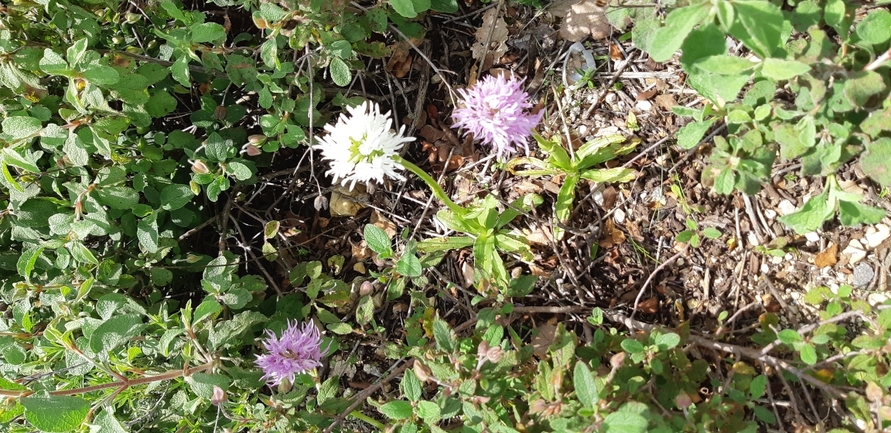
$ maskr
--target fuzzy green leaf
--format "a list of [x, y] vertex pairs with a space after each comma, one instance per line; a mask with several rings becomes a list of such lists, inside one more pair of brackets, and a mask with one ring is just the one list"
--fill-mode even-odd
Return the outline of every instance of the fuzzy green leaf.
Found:
[[25, 410], [25, 418], [31, 425], [44, 432], [68, 432], [79, 428], [85, 420], [91, 406], [89, 401], [74, 396], [51, 396], [47, 397], [27, 397], [19, 399]]

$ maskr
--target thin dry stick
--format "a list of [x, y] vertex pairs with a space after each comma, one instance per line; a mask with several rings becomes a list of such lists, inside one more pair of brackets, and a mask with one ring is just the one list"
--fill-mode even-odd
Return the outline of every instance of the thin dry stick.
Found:
[[368, 398], [372, 394], [382, 387], [386, 383], [390, 382], [396, 377], [401, 374], [407, 369], [412, 367], [414, 363], [413, 358], [392, 371], [389, 375], [370, 386], [362, 391], [354, 397], [354, 402], [336, 417], [335, 416], [334, 422], [323, 431], [323, 433], [331, 433], [333, 429], [342, 423], [350, 413], [354, 410]]
[[633, 320], [637, 310], [640, 301], [644, 293], [655, 276], [662, 270], [678, 258], [687, 251], [689, 244], [686, 244], [684, 248], [655, 268], [650, 274], [639, 291], [634, 301], [632, 313], [630, 317]]

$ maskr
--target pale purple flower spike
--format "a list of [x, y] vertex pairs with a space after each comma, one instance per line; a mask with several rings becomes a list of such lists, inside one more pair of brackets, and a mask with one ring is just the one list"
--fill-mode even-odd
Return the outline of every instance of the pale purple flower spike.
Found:
[[320, 358], [326, 353], [321, 350], [321, 336], [319, 331], [311, 321], [301, 324], [289, 321], [288, 326], [282, 333], [280, 338], [267, 329], [267, 339], [263, 340], [263, 345], [269, 353], [257, 356], [256, 364], [265, 372], [263, 377], [270, 386], [277, 386], [286, 378], [293, 384], [296, 375], [320, 366]]
[[541, 120], [543, 113], [531, 114], [526, 111], [533, 106], [528, 100], [529, 96], [521, 87], [522, 82], [513, 78], [507, 79], [502, 76], [487, 76], [476, 84], [472, 89], [459, 89], [464, 107], [455, 109], [452, 115], [455, 121], [451, 128], [464, 128], [477, 139], [486, 144], [492, 145], [499, 160], [504, 155], [514, 153], [519, 146], [528, 153], [527, 141], [532, 131]]

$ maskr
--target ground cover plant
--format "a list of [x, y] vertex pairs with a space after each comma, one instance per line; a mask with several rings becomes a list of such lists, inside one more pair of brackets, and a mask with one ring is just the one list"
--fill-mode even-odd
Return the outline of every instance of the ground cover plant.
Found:
[[93, 432], [339, 431], [466, 432], [882, 431], [891, 428], [891, 310], [888, 292], [891, 243], [888, 160], [891, 155], [891, 13], [876, 5], [837, 0], [696, 0], [675, 2], [390, 0], [385, 2], [300, 1], [61, 0], [0, 4], [0, 431]]

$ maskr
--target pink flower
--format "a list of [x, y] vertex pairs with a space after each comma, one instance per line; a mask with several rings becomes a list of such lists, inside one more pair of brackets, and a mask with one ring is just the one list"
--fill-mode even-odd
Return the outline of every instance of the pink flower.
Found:
[[312, 322], [303, 323], [302, 326], [296, 322], [288, 322], [288, 327], [283, 331], [280, 338], [267, 329], [266, 333], [268, 338], [263, 341], [263, 345], [269, 353], [257, 356], [256, 363], [265, 373], [263, 377], [270, 386], [276, 386], [286, 379], [293, 384], [296, 375], [317, 368], [320, 364], [320, 358], [326, 353], [321, 351], [321, 337], [319, 331]]
[[531, 114], [526, 111], [533, 106], [528, 100], [529, 96], [521, 87], [522, 82], [513, 78], [507, 79], [502, 76], [487, 76], [471, 89], [459, 89], [464, 108], [455, 109], [452, 115], [455, 121], [451, 128], [464, 128], [476, 138], [485, 143], [493, 146], [498, 158], [516, 151], [518, 146], [528, 152], [527, 140], [532, 131], [540, 121], [543, 113]]

